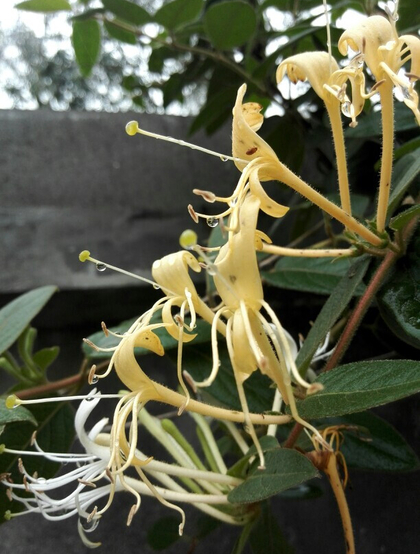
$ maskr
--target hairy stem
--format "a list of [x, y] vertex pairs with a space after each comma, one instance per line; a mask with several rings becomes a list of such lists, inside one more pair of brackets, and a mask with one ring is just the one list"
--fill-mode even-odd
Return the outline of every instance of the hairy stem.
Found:
[[331, 105], [326, 104], [327, 109], [330, 120], [336, 157], [338, 177], [341, 206], [345, 212], [351, 215], [351, 209], [350, 190], [348, 178], [348, 173], [346, 156], [343, 129], [340, 111], [340, 104], [338, 101]]

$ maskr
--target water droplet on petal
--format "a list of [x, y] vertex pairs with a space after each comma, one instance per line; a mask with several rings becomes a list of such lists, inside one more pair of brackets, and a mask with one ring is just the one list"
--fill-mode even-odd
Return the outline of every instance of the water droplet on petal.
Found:
[[349, 117], [351, 117], [351, 104], [348, 100], [341, 105], [341, 110], [344, 116]]
[[228, 161], [228, 157], [224, 156], [220, 156], [220, 160], [223, 162], [227, 162]]
[[153, 288], [156, 290], [160, 290], [161, 286], [156, 283], [154, 285], [153, 283]]
[[97, 263], [96, 265], [96, 269], [100, 272], [102, 272], [106, 270], [106, 265], [101, 263]]
[[97, 384], [99, 381], [99, 377], [97, 375], [93, 375], [90, 381], [92, 385], [93, 384]]
[[219, 223], [219, 221], [217, 218], [213, 217], [208, 217], [206, 221], [208, 226], [212, 228], [216, 228]]

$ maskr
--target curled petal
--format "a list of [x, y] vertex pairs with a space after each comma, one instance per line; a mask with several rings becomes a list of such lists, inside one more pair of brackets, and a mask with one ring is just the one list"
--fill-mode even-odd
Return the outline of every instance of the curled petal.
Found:
[[191, 292], [193, 300], [198, 296], [194, 285], [188, 273], [189, 268], [196, 272], [201, 272], [201, 267], [198, 261], [190, 252], [184, 251], [179, 251], [168, 255], [159, 260], [155, 261], [152, 266], [152, 274], [154, 279], [163, 290], [164, 292], [169, 291], [169, 295], [175, 295], [181, 297], [185, 297], [185, 291], [186, 287]]
[[[260, 106], [254, 103], [243, 104], [243, 99], [247, 88], [245, 84], [239, 88], [233, 112], [232, 145], [232, 152], [234, 157], [245, 161], [243, 162], [235, 161], [236, 167], [242, 172], [250, 161], [263, 157], [269, 160], [278, 160], [274, 150], [255, 132], [262, 126], [263, 116], [259, 114]], [[261, 180], [266, 180], [271, 178], [263, 173], [259, 175]]]
[[260, 203], [260, 209], [272, 217], [282, 217], [289, 211], [289, 207], [284, 206], [276, 202], [268, 196], [261, 184], [259, 177], [259, 173], [264, 170], [264, 165], [255, 168], [249, 175], [249, 180], [250, 190], [253, 195], [259, 199]]
[[383, 77], [383, 73], [379, 65], [382, 59], [379, 50], [380, 47], [385, 45], [395, 39], [395, 30], [393, 26], [385, 17], [379, 16], [371, 16], [356, 26], [344, 32], [339, 39], [338, 46], [339, 50], [342, 55], [346, 55], [349, 48], [364, 55], [365, 62], [375, 77], [379, 82]]
[[[174, 339], [179, 340], [179, 325], [174, 320], [172, 313], [172, 307], [176, 306], [179, 307], [185, 302], [185, 298], [179, 298], [179, 297], [167, 301], [164, 305], [162, 309], [162, 320], [165, 325], [166, 330]], [[194, 334], [189, 334], [184, 332], [182, 336], [182, 342], [190, 342], [198, 335]]]
[[134, 391], [141, 391], [142, 395], [141, 401], [146, 401], [150, 399], [160, 400], [160, 395], [155, 388], [154, 383], [143, 371], [135, 358], [134, 351], [134, 347], [143, 347], [161, 356], [164, 355], [164, 350], [159, 338], [150, 327], [141, 329], [137, 332], [123, 339], [116, 351], [113, 358], [115, 369], [120, 379], [129, 390]]
[[279, 66], [277, 70], [276, 77], [278, 83], [281, 81], [286, 73], [290, 80], [294, 83], [298, 81], [303, 81], [308, 80], [310, 84], [319, 97], [325, 101], [328, 100], [324, 87], [328, 82], [333, 72], [339, 69], [338, 65], [334, 58], [330, 57], [327, 52], [306, 52], [289, 57], [284, 60]]

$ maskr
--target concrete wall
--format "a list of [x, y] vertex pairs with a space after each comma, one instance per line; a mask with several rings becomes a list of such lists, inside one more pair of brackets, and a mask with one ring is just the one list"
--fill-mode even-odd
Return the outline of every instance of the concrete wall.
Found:
[[[126, 283], [125, 279], [108, 271], [99, 275], [91, 264], [80, 264], [77, 253], [87, 248], [97, 257], [130, 270], [147, 274], [154, 259], [179, 248], [178, 238], [181, 231], [194, 225], [185, 208], [190, 202], [199, 210], [218, 210], [192, 194], [192, 188], [210, 189], [223, 195], [233, 189], [239, 174], [233, 165], [195, 151], [141, 136], [130, 137], [124, 132], [125, 124], [131, 119], [139, 118], [139, 114], [64, 113], [41, 111], [0, 111], [0, 268], [0, 293], [16, 293], [47, 284], [56, 284], [63, 290], [110, 287]], [[191, 119], [166, 116], [140, 115], [140, 123], [145, 129], [187, 140]], [[198, 144], [229, 154], [231, 150], [230, 129], [226, 128], [210, 138], [201, 133], [191, 139]], [[203, 223], [196, 229], [203, 241], [208, 234], [208, 227]]]

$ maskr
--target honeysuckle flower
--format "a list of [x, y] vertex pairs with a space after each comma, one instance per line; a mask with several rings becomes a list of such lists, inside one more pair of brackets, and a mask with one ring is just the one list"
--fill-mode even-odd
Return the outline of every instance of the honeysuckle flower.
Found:
[[[247, 427], [257, 449], [260, 459], [260, 465], [264, 467], [264, 457], [251, 421], [243, 385], [247, 378], [258, 369], [276, 384], [285, 402], [290, 405], [293, 417], [304, 425], [308, 426], [297, 413], [292, 387], [291, 377], [287, 369], [289, 364], [295, 382], [311, 392], [316, 390], [300, 376], [294, 362], [294, 357], [287, 337], [275, 313], [264, 299], [262, 286], [255, 249], [257, 220], [261, 204], [260, 199], [249, 192], [237, 208], [237, 226], [228, 225], [230, 229], [227, 242], [221, 249], [214, 262], [214, 283], [222, 301], [222, 306], [215, 315], [213, 326], [221, 316], [226, 319], [226, 342]], [[208, 386], [216, 377], [218, 370], [217, 340], [214, 334], [212, 338], [213, 350], [213, 368], [210, 376], [206, 381], [196, 384], [200, 386]], [[262, 309], [268, 314], [268, 318], [261, 313]]]
[[237, 97], [233, 113], [233, 132], [232, 147], [234, 157], [249, 161], [248, 163], [235, 161], [235, 165], [243, 173], [234, 193], [239, 203], [245, 192], [245, 187], [251, 179], [255, 187], [257, 183], [261, 186], [261, 181], [276, 180], [283, 182], [312, 202], [339, 221], [349, 229], [358, 234], [370, 243], [378, 246], [382, 245], [382, 240], [341, 208], [328, 200], [285, 166], [278, 158], [274, 151], [256, 132], [261, 126], [264, 117], [258, 113], [262, 107], [254, 103], [248, 104], [243, 104], [243, 100], [246, 90], [246, 85], [242, 85], [238, 91]]
[[[412, 111], [420, 125], [420, 113], [418, 107], [418, 96], [414, 88], [414, 83], [418, 80], [420, 71], [420, 37], [409, 35], [398, 37], [395, 24], [397, 18], [396, 11], [389, 20], [381, 16], [371, 16], [358, 25], [344, 32], [339, 41], [338, 46], [341, 53], [346, 54], [349, 47], [361, 53], [364, 57], [366, 64], [380, 86], [378, 90], [381, 102], [381, 110], [383, 143], [376, 223], [378, 232], [382, 233], [385, 228], [386, 217], [391, 184], [393, 153], [394, 120], [393, 105], [393, 89], [395, 85], [402, 91], [403, 100]], [[405, 82], [399, 74], [402, 67], [411, 60], [411, 66]]]
[[[278, 84], [286, 74], [293, 83], [308, 80], [314, 91], [324, 102], [330, 119], [336, 155], [341, 206], [347, 213], [351, 215], [351, 206], [347, 166], [342, 125], [340, 111], [347, 117], [352, 119], [351, 127], [356, 125], [356, 118], [362, 110], [367, 96], [364, 92], [364, 77], [362, 69], [363, 63], [359, 64], [356, 59], [344, 69], [340, 69], [335, 59], [328, 52], [305, 52], [290, 57], [281, 62], [277, 70], [276, 76]], [[350, 81], [352, 89], [352, 100], [347, 95], [347, 81]]]
[[[178, 511], [182, 514], [181, 533], [185, 519], [184, 511], [170, 501], [192, 503], [199, 509], [225, 522], [240, 525], [247, 521], [247, 516], [240, 511], [219, 510], [218, 505], [229, 505], [226, 494], [243, 481], [225, 474], [198, 469], [178, 446], [175, 455], [178, 465], [157, 461], [147, 457], [136, 447], [131, 464], [139, 473], [141, 480], [124, 475], [125, 467], [116, 468], [113, 459], [113, 449], [120, 448], [125, 452], [125, 442], [117, 440], [111, 429], [111, 433], [103, 432], [109, 420], [105, 418], [96, 423], [88, 433], [85, 429], [86, 420], [103, 397], [94, 390], [81, 402], [75, 417], [75, 427], [78, 439], [85, 451], [81, 454], [71, 453], [54, 453], [42, 451], [35, 438], [33, 444], [35, 451], [18, 452], [1, 445], [1, 451], [24, 456], [39, 456], [52, 461], [74, 466], [74, 468], [54, 478], [45, 479], [41, 476], [28, 474], [22, 461], [18, 462], [24, 483], [14, 483], [8, 475], [3, 476], [2, 482], [8, 489], [9, 498], [22, 503], [27, 510], [13, 514], [7, 513], [8, 518], [21, 516], [27, 513], [40, 513], [48, 520], [63, 520], [75, 515], [79, 516], [78, 531], [85, 545], [91, 548], [101, 545], [89, 540], [86, 534], [96, 529], [99, 521], [111, 504], [116, 492], [129, 491], [135, 498], [135, 503], [128, 514], [128, 525], [139, 508], [142, 495], [154, 496], [165, 505]], [[193, 479], [211, 492], [192, 493], [178, 484], [172, 477]], [[151, 433], [155, 432], [156, 419], [144, 412], [142, 422]], [[171, 437], [161, 430], [158, 440], [166, 447], [171, 441]], [[163, 484], [164, 488], [152, 484], [145, 471]], [[103, 498], [109, 498], [102, 508], [97, 507]], [[137, 437], [131, 429], [130, 440], [137, 442]], [[72, 484], [73, 490], [68, 492]], [[26, 493], [22, 497], [20, 491]]]

